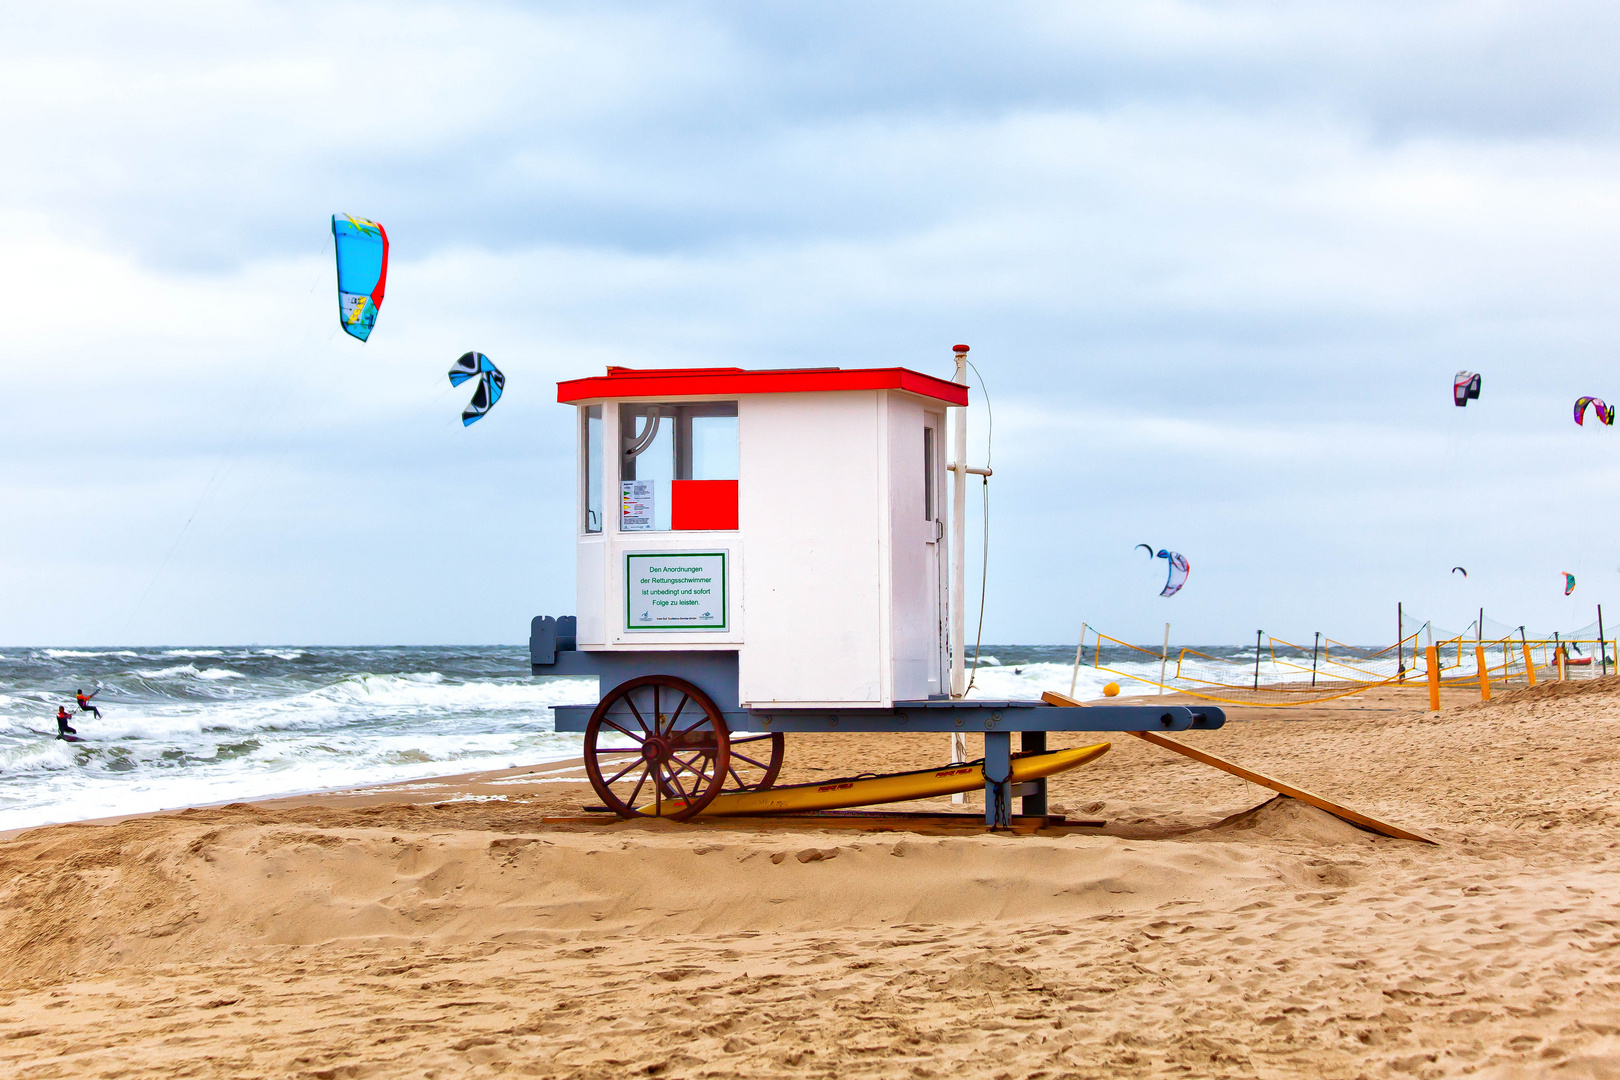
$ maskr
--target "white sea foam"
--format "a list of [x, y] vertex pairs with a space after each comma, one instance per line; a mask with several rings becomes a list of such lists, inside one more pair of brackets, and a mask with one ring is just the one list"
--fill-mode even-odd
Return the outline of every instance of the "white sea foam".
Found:
[[247, 677], [241, 673], [230, 669], [220, 668], [198, 669], [194, 664], [188, 664], [153, 670], [143, 670], [137, 669], [136, 674], [142, 677], [151, 679], [183, 677], [212, 681], [214, 680]]
[[122, 774], [89, 773], [80, 762], [94, 744], [68, 744], [50, 740], [34, 755], [39, 765], [26, 770], [49, 784], [49, 799], [8, 800], [0, 809], [0, 829], [268, 797], [375, 783], [393, 783], [483, 768], [502, 768], [514, 759], [535, 763], [565, 758], [579, 753], [579, 737], [548, 733], [509, 738], [501, 754], [456, 759], [391, 762], [381, 759], [361, 740], [317, 747], [268, 747], [249, 755], [186, 772], [134, 769]]
[[[9, 774], [37, 774], [58, 772], [72, 767], [74, 763], [74, 744], [52, 738], [42, 738], [30, 744], [21, 752], [5, 755], [4, 767]], [[3, 820], [3, 811], [0, 811], [0, 820]]]
[[410, 708], [511, 709], [542, 707], [577, 700], [582, 684], [589, 683], [594, 688], [594, 680], [550, 680], [515, 683], [481, 681], [449, 682], [438, 671], [418, 674], [369, 674], [351, 677], [315, 692], [313, 696], [344, 703], [352, 702]]
[[191, 657], [196, 658], [217, 657], [223, 655], [223, 650], [215, 649], [195, 650], [181, 649], [163, 650], [162, 655], [176, 657]]
[[305, 654], [304, 652], [295, 650], [289, 651], [281, 651], [273, 649], [258, 649], [258, 654], [288, 661], [302, 658]]
[[[1088, 663], [1082, 664], [1076, 672], [1071, 663], [1041, 662], [1010, 666], [984, 666], [981, 659], [981, 665], [973, 679], [973, 687], [968, 696], [977, 699], [1013, 699], [1037, 697], [1047, 689], [1069, 695], [1072, 679], [1076, 698], [1087, 700], [1102, 697], [1105, 683], [1121, 681], [1114, 671], [1097, 669]], [[1157, 682], [1158, 665], [1132, 661], [1113, 665], [1116, 670]], [[1121, 683], [1126, 695], [1152, 692], [1153, 687], [1127, 680]]]
[[55, 659], [72, 658], [127, 657], [134, 657], [139, 655], [136, 651], [128, 650], [102, 651], [87, 651], [60, 649], [43, 649], [42, 653]]

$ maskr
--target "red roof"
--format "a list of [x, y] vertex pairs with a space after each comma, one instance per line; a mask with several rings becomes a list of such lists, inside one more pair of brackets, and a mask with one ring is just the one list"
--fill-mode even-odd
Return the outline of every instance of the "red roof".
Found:
[[872, 390], [900, 390], [955, 406], [966, 406], [968, 390], [965, 386], [900, 367], [860, 369], [814, 368], [751, 370], [733, 367], [648, 369], [609, 367], [606, 375], [559, 382], [558, 402], [571, 403], [609, 399], [678, 397], [729, 397], [746, 394], [772, 394]]

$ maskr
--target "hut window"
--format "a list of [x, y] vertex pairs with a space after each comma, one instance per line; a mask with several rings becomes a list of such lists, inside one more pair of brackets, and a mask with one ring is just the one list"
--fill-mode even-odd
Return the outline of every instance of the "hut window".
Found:
[[581, 431], [582, 445], [581, 459], [584, 463], [583, 491], [583, 528], [586, 533], [600, 533], [602, 529], [602, 406], [598, 404], [581, 407]]
[[923, 433], [924, 517], [930, 521], [935, 520], [935, 449], [936, 435], [934, 427], [925, 427]]
[[736, 401], [674, 404], [626, 404], [620, 406], [621, 531], [737, 529], [738, 426]]

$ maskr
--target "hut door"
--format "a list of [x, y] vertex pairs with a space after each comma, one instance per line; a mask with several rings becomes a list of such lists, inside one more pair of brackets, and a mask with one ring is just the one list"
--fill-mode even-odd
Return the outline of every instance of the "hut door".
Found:
[[924, 508], [928, 526], [926, 533], [926, 572], [931, 585], [930, 594], [932, 598], [930, 623], [933, 635], [932, 646], [929, 651], [927, 683], [929, 696], [945, 695], [948, 664], [946, 657], [948, 605], [946, 572], [947, 564], [942, 492], [944, 487], [940, 456], [941, 417], [936, 414], [925, 414], [923, 455], [924, 483]]

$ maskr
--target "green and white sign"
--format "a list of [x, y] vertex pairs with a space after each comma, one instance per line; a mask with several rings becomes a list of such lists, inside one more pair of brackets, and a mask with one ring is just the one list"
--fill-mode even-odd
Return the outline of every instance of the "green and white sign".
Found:
[[725, 631], [728, 625], [726, 551], [689, 553], [631, 553], [626, 555], [626, 627], [630, 630], [680, 630]]

